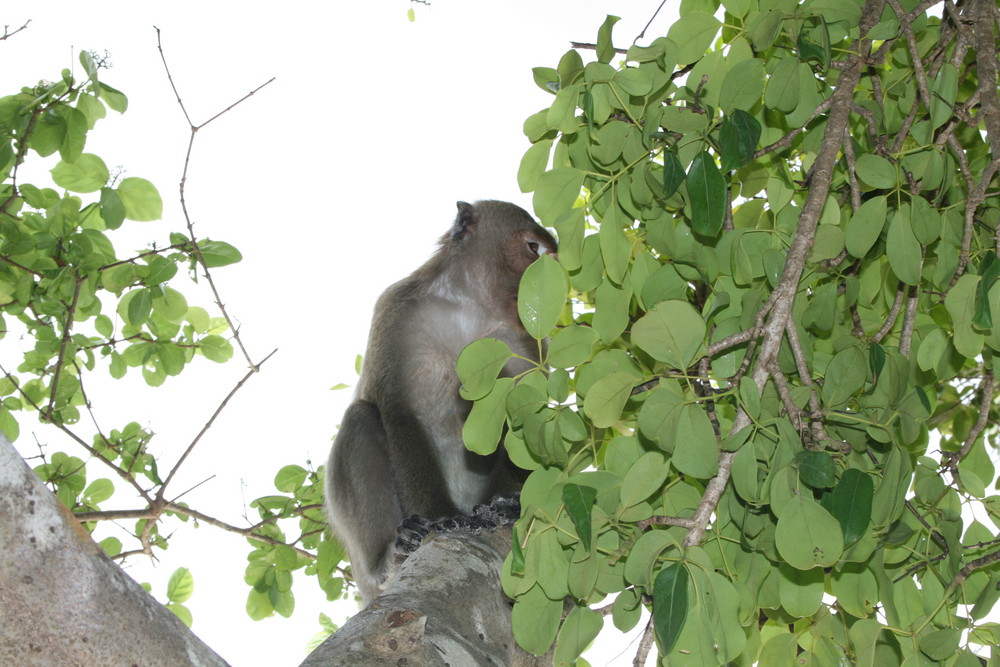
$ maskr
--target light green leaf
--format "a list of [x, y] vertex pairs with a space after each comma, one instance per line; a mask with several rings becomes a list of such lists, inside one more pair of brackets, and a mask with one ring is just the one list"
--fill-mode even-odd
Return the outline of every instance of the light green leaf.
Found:
[[492, 338], [484, 338], [471, 343], [462, 350], [457, 361], [457, 372], [462, 385], [460, 389], [461, 396], [467, 400], [478, 400], [491, 391], [497, 378], [504, 366], [511, 357], [512, 353], [509, 347], [505, 342]]
[[552, 140], [541, 140], [530, 147], [523, 156], [517, 174], [517, 180], [521, 192], [529, 192], [534, 190], [548, 163]]
[[469, 450], [482, 455], [492, 454], [496, 449], [503, 432], [506, 416], [506, 400], [514, 384], [513, 378], [498, 378], [487, 394], [475, 402], [463, 426], [463, 441]]
[[583, 172], [577, 169], [569, 167], [558, 167], [542, 174], [539, 178], [533, 197], [533, 210], [543, 224], [552, 225], [558, 216], [570, 209], [579, 197], [584, 178]]
[[583, 651], [589, 647], [603, 627], [603, 618], [599, 613], [586, 607], [577, 606], [571, 609], [559, 632], [553, 656], [553, 665], [573, 665]]
[[288, 465], [281, 468], [274, 478], [274, 485], [277, 490], [286, 493], [293, 493], [303, 485], [308, 476], [308, 471], [302, 467], [297, 465]]
[[807, 570], [813, 567], [830, 567], [838, 561], [843, 550], [843, 539], [841, 527], [837, 520], [812, 499], [799, 494], [793, 494], [779, 514], [775, 536], [775, 545], [780, 555], [792, 567], [802, 570]]
[[154, 221], [162, 218], [162, 200], [159, 193], [153, 184], [146, 179], [135, 177], [130, 177], [122, 180], [116, 190], [125, 211], [125, 217], [135, 221]]
[[678, 66], [683, 67], [703, 57], [713, 42], [721, 24], [715, 17], [708, 13], [697, 11], [692, 11], [680, 17], [668, 30], [667, 37], [677, 45], [676, 57]]
[[565, 304], [569, 287], [565, 271], [550, 255], [543, 255], [526, 269], [520, 281], [517, 304], [519, 316], [528, 333], [533, 337], [540, 340], [548, 336], [561, 314]]
[[61, 187], [72, 192], [83, 193], [95, 192], [107, 183], [110, 173], [103, 160], [95, 154], [83, 153], [73, 162], [60, 161], [51, 171], [54, 182]]
[[167, 588], [167, 598], [172, 602], [181, 603], [186, 601], [191, 597], [194, 587], [193, 577], [187, 568], [182, 567], [175, 570], [168, 581]]

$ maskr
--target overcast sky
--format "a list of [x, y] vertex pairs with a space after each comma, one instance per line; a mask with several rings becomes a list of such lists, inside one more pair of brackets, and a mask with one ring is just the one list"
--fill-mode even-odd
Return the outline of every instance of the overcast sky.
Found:
[[[286, 2], [140, 2], [113, 0], [91, 3], [52, 1], [8, 7], [2, 21], [12, 30], [31, 18], [28, 29], [0, 44], [0, 96], [59, 75], [64, 67], [80, 73], [79, 50], [109, 51], [112, 66], [101, 78], [129, 95], [129, 111], [101, 121], [86, 148], [125, 173], [154, 181], [165, 199], [164, 223], [141, 223], [118, 244], [120, 254], [183, 228], [176, 192], [189, 132], [166, 79], [155, 42], [158, 26], [174, 80], [195, 123], [201, 123], [274, 76], [275, 81], [241, 106], [198, 132], [188, 184], [188, 204], [200, 236], [230, 241], [244, 253], [243, 263], [213, 273], [255, 361], [279, 349], [238, 395], [187, 462], [174, 486], [177, 491], [214, 477], [184, 498], [193, 506], [230, 522], [241, 523], [247, 502], [273, 491], [273, 473], [289, 463], [322, 463], [351, 391], [329, 392], [336, 383], [353, 384], [355, 356], [363, 351], [372, 306], [379, 292], [423, 263], [455, 215], [455, 200], [507, 199], [530, 209], [530, 196], [518, 192], [515, 170], [529, 144], [520, 131], [524, 118], [550, 104], [550, 96], [533, 85], [531, 66], [555, 66], [571, 40], [593, 41], [606, 13], [623, 17], [615, 30], [617, 45], [628, 46], [656, 10], [660, 0], [528, 0], [483, 2], [434, 0], [431, 7], [414, 4], [416, 22], [407, 22], [407, 0], [344, 3]], [[295, 615], [253, 623], [243, 614], [246, 541], [204, 525], [196, 531], [185, 525], [155, 566], [136, 560], [129, 567], [163, 600], [168, 576], [179, 566], [188, 566], [195, 576], [194, 631], [227, 660], [240, 667], [298, 665], [323, 610], [340, 622], [346, 612], [325, 602], [313, 581], [297, 576]], [[198, 358], [193, 367], [158, 390], [144, 390], [137, 372], [118, 382], [93, 382], [90, 392], [103, 428], [119, 427], [132, 418], [157, 432], [153, 445], [162, 469], [177, 457], [247, 367], [240, 359], [221, 367]], [[34, 436], [56, 447], [63, 443], [24, 417], [18, 448], [34, 454]], [[677, 9], [666, 7], [647, 35], [664, 35]], [[210, 306], [209, 297], [177, 281], [190, 303]], [[95, 463], [90, 477], [108, 476]]]

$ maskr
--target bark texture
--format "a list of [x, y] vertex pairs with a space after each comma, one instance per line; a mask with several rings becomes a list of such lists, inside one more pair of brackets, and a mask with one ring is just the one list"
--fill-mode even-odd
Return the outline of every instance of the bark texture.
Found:
[[16, 665], [20, 667], [79, 666], [222, 666], [228, 664], [202, 642], [181, 621], [110, 560], [77, 521], [24, 462], [7, 439], [0, 434], [0, 560], [0, 665]]

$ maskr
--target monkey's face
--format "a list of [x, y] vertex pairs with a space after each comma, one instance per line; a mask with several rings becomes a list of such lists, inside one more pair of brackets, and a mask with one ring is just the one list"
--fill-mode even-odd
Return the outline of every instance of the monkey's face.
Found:
[[511, 234], [506, 243], [503, 252], [505, 263], [512, 275], [519, 279], [529, 265], [545, 254], [549, 254], [556, 258], [557, 249], [555, 240], [542, 227], [535, 229], [524, 229], [518, 230]]

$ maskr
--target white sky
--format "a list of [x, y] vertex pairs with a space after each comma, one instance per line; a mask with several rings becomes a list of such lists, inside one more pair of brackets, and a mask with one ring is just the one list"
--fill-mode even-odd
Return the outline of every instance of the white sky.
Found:
[[[188, 460], [173, 488], [176, 492], [215, 476], [183, 499], [202, 511], [239, 525], [249, 500], [273, 492], [273, 474], [284, 464], [323, 461], [350, 392], [329, 392], [337, 382], [354, 383], [354, 356], [363, 351], [372, 305], [380, 290], [422, 264], [454, 216], [456, 199], [504, 198], [530, 209], [530, 197], [516, 188], [516, 169], [529, 144], [520, 130], [524, 119], [551, 101], [531, 80], [531, 66], [555, 66], [571, 40], [593, 41], [606, 13], [623, 17], [615, 29], [616, 45], [628, 46], [654, 12], [660, 0], [433, 1], [432, 8], [416, 5], [417, 22], [407, 22], [407, 0], [341, 3], [188, 1], [87, 3], [51, 0], [7, 9], [2, 19], [12, 29], [31, 19], [30, 28], [0, 44], [0, 96], [59, 75], [64, 67], [79, 73], [79, 50], [109, 51], [113, 67], [102, 78], [130, 96], [126, 115], [112, 113], [98, 125], [86, 149], [157, 185], [165, 201], [165, 223], [146, 223], [118, 249], [138, 248], [184, 226], [175, 196], [189, 133], [162, 69], [153, 26], [159, 27], [174, 80], [196, 124], [204, 121], [272, 76], [277, 81], [198, 134], [188, 184], [188, 203], [200, 236], [226, 240], [242, 250], [244, 262], [213, 273], [255, 361], [276, 347], [280, 350], [242, 390]], [[346, 612], [326, 603], [314, 581], [297, 576], [295, 615], [253, 623], [242, 611], [248, 590], [242, 579], [248, 547], [243, 539], [203, 525], [197, 532], [184, 525], [155, 566], [136, 558], [129, 568], [163, 600], [168, 576], [180, 565], [192, 569], [196, 591], [190, 602], [195, 632], [234, 666], [298, 665], [322, 610], [340, 622]], [[134, 370], [122, 382], [91, 383], [90, 392], [105, 430], [134, 419], [158, 432], [153, 444], [162, 471], [177, 457], [246, 368], [240, 359], [222, 367], [198, 358], [193, 367], [158, 390], [147, 390]], [[80, 453], [24, 416], [18, 447], [24, 454], [35, 454], [34, 438]], [[647, 35], [663, 35], [677, 11], [667, 6]], [[198, 299], [189, 283], [176, 282], [192, 304], [211, 305], [207, 294]], [[90, 477], [110, 476], [94, 463]], [[613, 664], [630, 664], [633, 648]], [[612, 656], [627, 649], [623, 642], [606, 653]], [[607, 658], [591, 656], [594, 665], [610, 664]], [[16, 367], [7, 350], [0, 361]]]

